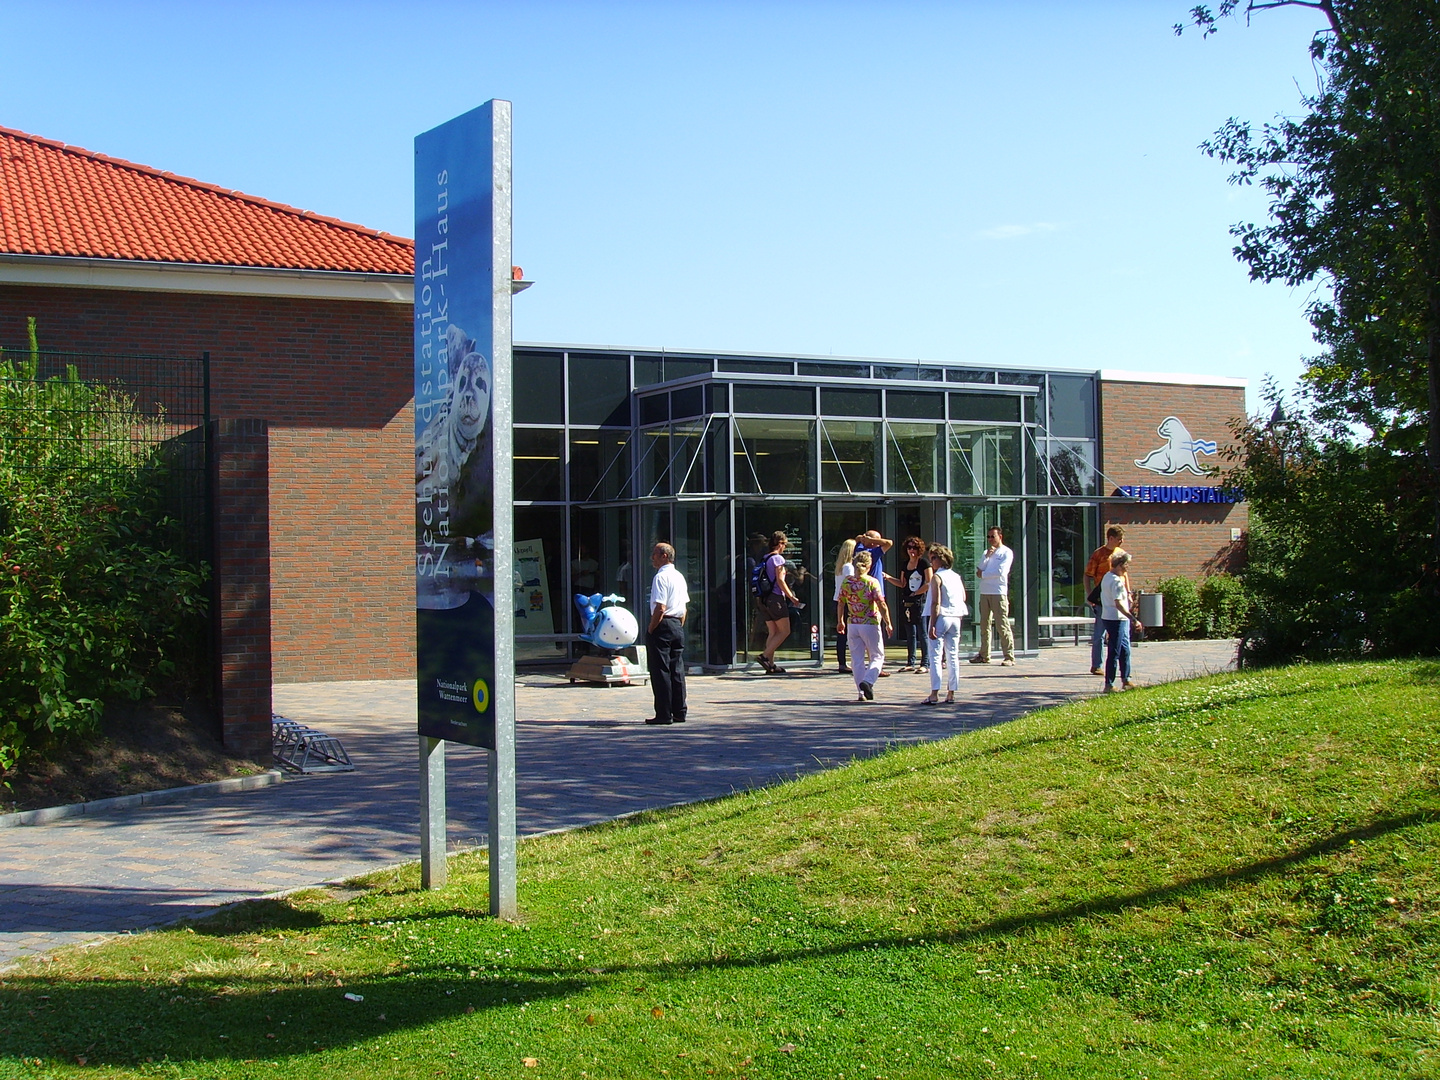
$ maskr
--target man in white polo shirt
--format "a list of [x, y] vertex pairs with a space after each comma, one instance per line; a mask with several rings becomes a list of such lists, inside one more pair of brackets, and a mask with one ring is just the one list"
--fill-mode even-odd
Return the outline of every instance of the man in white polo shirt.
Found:
[[979, 584], [978, 654], [969, 661], [974, 664], [990, 664], [991, 638], [991, 622], [997, 623], [1002, 650], [1002, 665], [1014, 666], [1014, 641], [1008, 615], [1008, 579], [1014, 559], [1013, 551], [1003, 544], [1003, 533], [999, 527], [991, 527], [987, 533], [987, 550], [977, 569]]
[[648, 627], [648, 643], [650, 678], [656, 713], [645, 721], [651, 725], [667, 725], [685, 722], [687, 709], [686, 703], [683, 629], [689, 597], [685, 580], [674, 564], [675, 549], [667, 542], [657, 542], [652, 550], [652, 564], [656, 570], [650, 595], [651, 612]]

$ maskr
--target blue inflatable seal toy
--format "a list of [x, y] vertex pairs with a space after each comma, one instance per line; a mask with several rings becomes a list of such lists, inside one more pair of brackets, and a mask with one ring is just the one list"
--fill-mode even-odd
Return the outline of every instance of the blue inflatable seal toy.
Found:
[[604, 650], [615, 652], [635, 644], [639, 635], [638, 623], [635, 616], [627, 609], [617, 606], [625, 601], [624, 597], [614, 594], [605, 595], [595, 593], [590, 595], [575, 594], [574, 599], [584, 627], [579, 639]]

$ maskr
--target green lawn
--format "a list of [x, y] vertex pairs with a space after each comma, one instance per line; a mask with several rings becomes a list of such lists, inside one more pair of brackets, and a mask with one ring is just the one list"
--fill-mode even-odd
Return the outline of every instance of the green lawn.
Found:
[[0, 1076], [329, 1077], [1220, 1077], [1440, 1077], [1440, 663], [1313, 666], [1215, 677], [1092, 700], [746, 795], [521, 844], [520, 925], [488, 920], [484, 855], [455, 857], [447, 890], [420, 893], [414, 869], [366, 878], [347, 892], [248, 904], [188, 927], [127, 938], [5, 975], [0, 983]]

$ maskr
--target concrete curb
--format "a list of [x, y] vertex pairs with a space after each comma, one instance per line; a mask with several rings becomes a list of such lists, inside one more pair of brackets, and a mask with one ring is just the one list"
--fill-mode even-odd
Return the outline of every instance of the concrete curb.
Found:
[[0, 829], [40, 825], [73, 817], [90, 816], [123, 811], [149, 806], [167, 804], [267, 787], [281, 781], [284, 775], [281, 770], [273, 769], [262, 773], [239, 777], [233, 777], [214, 782], [141, 793], [62, 806], [37, 809], [0, 815]]

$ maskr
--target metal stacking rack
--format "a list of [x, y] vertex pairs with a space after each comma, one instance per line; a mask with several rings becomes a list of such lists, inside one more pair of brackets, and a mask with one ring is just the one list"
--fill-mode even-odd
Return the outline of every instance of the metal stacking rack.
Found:
[[339, 739], [272, 713], [272, 740], [274, 760], [286, 769], [303, 774], [354, 771], [354, 766]]

